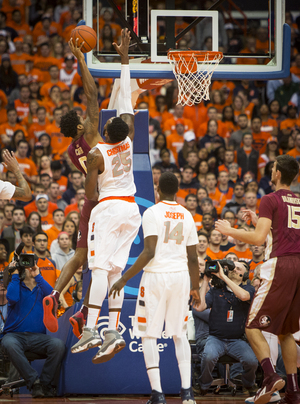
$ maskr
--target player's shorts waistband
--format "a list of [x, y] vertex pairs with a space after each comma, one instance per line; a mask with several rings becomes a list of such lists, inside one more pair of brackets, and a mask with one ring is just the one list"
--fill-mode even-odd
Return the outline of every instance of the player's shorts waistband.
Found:
[[126, 201], [131, 203], [135, 203], [135, 197], [133, 196], [122, 197], [120, 196], [112, 196], [110, 197], [106, 197], [100, 200], [99, 203], [100, 203], [107, 200], [121, 200]]

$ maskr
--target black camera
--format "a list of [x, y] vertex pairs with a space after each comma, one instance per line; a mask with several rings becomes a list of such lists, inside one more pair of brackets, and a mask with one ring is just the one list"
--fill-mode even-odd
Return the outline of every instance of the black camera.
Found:
[[31, 268], [35, 266], [35, 261], [36, 257], [35, 254], [31, 253], [23, 253], [21, 252], [24, 246], [24, 242], [20, 243], [16, 250], [14, 254], [14, 263], [15, 263], [14, 267], [10, 268], [10, 273], [16, 270], [17, 269], [19, 273], [20, 278], [24, 278], [25, 276], [25, 268]]
[[206, 261], [204, 273], [207, 277], [212, 278], [211, 285], [217, 288], [222, 288], [225, 286], [225, 282], [220, 279], [216, 276], [213, 275], [219, 272], [219, 267], [218, 263], [220, 264], [223, 269], [224, 273], [227, 277], [229, 271], [231, 271], [235, 269], [235, 264], [233, 261], [224, 259], [225, 260], [214, 260]]

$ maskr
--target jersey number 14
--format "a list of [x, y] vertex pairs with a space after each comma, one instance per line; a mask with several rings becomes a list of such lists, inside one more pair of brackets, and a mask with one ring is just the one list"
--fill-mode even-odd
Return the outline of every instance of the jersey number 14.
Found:
[[176, 242], [179, 246], [184, 239], [183, 232], [183, 222], [179, 222], [174, 228], [171, 232], [170, 230], [171, 222], [169, 221], [165, 222], [164, 221], [164, 225], [166, 226], [164, 241], [164, 243], [168, 243], [169, 240], [175, 240]]

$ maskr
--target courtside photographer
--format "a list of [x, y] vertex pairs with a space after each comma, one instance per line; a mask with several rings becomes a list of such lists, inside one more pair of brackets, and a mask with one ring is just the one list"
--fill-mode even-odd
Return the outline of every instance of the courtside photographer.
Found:
[[[245, 331], [245, 324], [250, 306], [250, 304], [255, 292], [254, 287], [246, 283], [248, 268], [247, 264], [243, 262], [233, 262], [229, 260], [216, 260], [214, 261], [207, 261], [200, 292], [200, 298], [201, 302], [198, 310], [203, 311], [208, 308], [211, 309], [209, 319], [209, 334], [203, 350], [201, 364], [201, 374], [199, 378], [199, 383], [202, 395], [206, 394], [213, 380], [212, 373], [215, 366], [219, 358], [226, 354], [239, 361], [243, 367], [243, 371], [241, 375], [241, 379], [244, 386], [249, 391], [250, 395], [254, 393], [255, 387], [255, 374], [257, 367], [257, 360], [250, 346], [246, 341], [244, 337]], [[210, 280], [212, 287], [207, 291]]]
[[[29, 390], [31, 390], [33, 398], [44, 397], [54, 397], [59, 374], [60, 365], [64, 356], [65, 348], [64, 342], [59, 339], [46, 335], [46, 329], [43, 323], [43, 310], [42, 301], [44, 297], [51, 293], [52, 288], [43, 278], [36, 263], [36, 257], [32, 254], [21, 254], [23, 246], [21, 242], [16, 251], [14, 259], [4, 271], [4, 283], [7, 283], [7, 288], [8, 314], [3, 333], [1, 344], [3, 348], [6, 352], [10, 360], [26, 383]], [[32, 367], [28, 361], [27, 357], [28, 353], [37, 355], [46, 359], [40, 377]]]

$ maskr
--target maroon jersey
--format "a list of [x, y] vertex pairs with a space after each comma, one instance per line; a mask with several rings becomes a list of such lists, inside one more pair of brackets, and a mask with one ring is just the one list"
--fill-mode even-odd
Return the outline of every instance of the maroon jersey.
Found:
[[84, 136], [81, 136], [80, 138], [73, 142], [72, 142], [68, 148], [68, 153], [72, 162], [76, 167], [79, 170], [86, 176], [87, 171], [86, 166], [87, 155], [88, 153], [91, 149], [89, 145], [87, 143], [84, 138]]
[[291, 191], [282, 189], [272, 194], [265, 195], [261, 200], [259, 211], [259, 217], [264, 217], [270, 219], [272, 222], [270, 233], [267, 238], [266, 259], [283, 256], [290, 255], [300, 254], [300, 198], [297, 198]]

